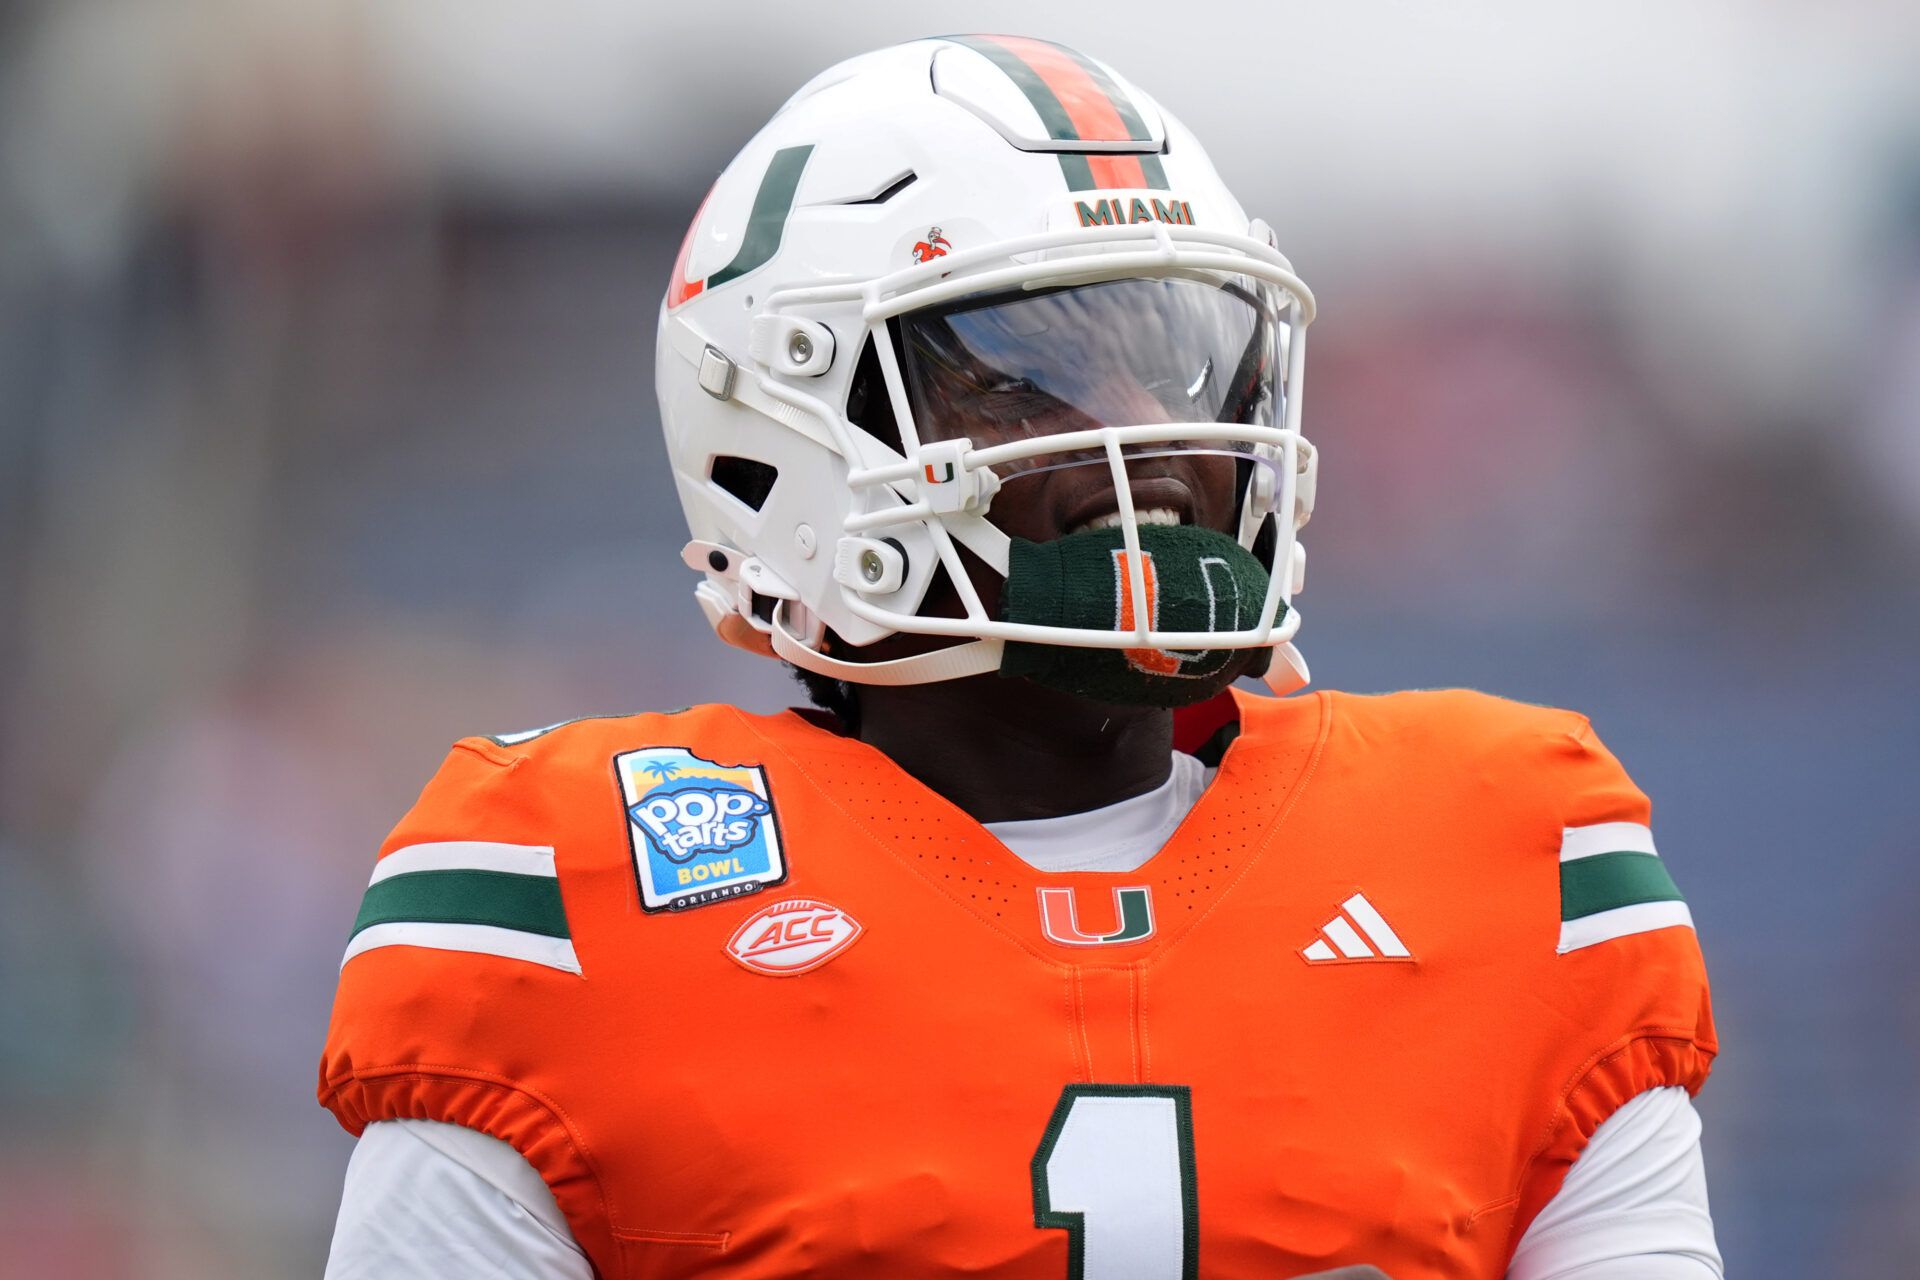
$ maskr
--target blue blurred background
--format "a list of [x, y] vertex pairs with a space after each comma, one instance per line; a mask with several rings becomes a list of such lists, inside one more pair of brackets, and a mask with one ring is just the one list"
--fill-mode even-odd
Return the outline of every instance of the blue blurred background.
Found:
[[1920, 186], [1920, 7], [1870, 0], [1625, 3], [1620, 5], [1180, 3], [773, 6], [586, 0], [49, 0], [0, 6], [0, 1231], [0, 1275], [317, 1276], [350, 1143], [311, 1097], [336, 964], [375, 846], [458, 735], [715, 698], [771, 709], [801, 696], [776, 667], [722, 648], [694, 608], [651, 387], [651, 323], [679, 237], [712, 176], [793, 88], [839, 56], [936, 30], [1025, 30], [1107, 59], [1183, 117], [1320, 296], [1308, 367], [1307, 428], [1325, 454], [1303, 639], [1320, 685], [1361, 690], [1460, 684], [1585, 710], [1655, 799], [1660, 846], [1689, 895], [1713, 972], [1725, 1054], [1702, 1100], [1715, 1211], [1731, 1273], [1746, 1277], [1916, 1274], [1920, 1218]]

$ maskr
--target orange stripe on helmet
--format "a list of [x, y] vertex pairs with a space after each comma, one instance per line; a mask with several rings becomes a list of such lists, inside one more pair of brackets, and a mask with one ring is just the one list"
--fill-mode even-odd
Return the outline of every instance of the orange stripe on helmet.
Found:
[[702, 292], [705, 286], [705, 280], [687, 280], [685, 273], [701, 218], [713, 192], [711, 187], [702, 200], [686, 232], [672, 268], [667, 290], [666, 305], [669, 310], [678, 307]]
[[1091, 174], [1097, 185], [1102, 188], [1137, 189], [1149, 187], [1140, 158], [1136, 155], [1106, 155], [1090, 152], [1087, 157]]
[[[1080, 63], [1067, 51], [1053, 44], [1026, 37], [998, 36], [990, 37], [1025, 62], [1057, 97], [1081, 139], [1114, 139], [1130, 137], [1130, 131], [1113, 101]], [[1087, 158], [1094, 182], [1102, 188], [1143, 188], [1149, 185], [1138, 155], [1088, 153]]]
[[1055, 94], [1082, 139], [1120, 139], [1129, 137], [1129, 131], [1113, 102], [1081, 65], [1066, 51], [1052, 44], [1026, 37], [998, 36], [992, 37], [1027, 64]]

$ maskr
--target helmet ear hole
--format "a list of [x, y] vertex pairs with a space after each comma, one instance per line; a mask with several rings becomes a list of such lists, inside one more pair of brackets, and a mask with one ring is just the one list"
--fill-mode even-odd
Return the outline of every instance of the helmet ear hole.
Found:
[[904, 453], [899, 428], [878, 357], [873, 334], [869, 333], [863, 346], [850, 383], [846, 407], [846, 416], [850, 422], [897, 453]]
[[710, 464], [709, 479], [717, 487], [756, 513], [763, 508], [778, 477], [777, 468], [758, 460], [732, 455], [716, 455]]

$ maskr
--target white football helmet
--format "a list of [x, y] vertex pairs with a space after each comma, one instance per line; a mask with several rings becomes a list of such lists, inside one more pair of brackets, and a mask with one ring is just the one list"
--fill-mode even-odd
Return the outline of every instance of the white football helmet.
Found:
[[[1264, 223], [1249, 220], [1186, 128], [1107, 66], [1058, 45], [1021, 37], [963, 36], [918, 41], [851, 58], [798, 91], [720, 175], [689, 229], [662, 304], [656, 356], [659, 398], [671, 466], [692, 535], [683, 559], [704, 576], [695, 593], [712, 626], [729, 642], [837, 679], [877, 685], [934, 682], [995, 670], [1007, 641], [1129, 650], [1275, 649], [1268, 682], [1285, 692], [1307, 680], [1293, 644], [1305, 555], [1297, 539], [1313, 508], [1317, 453], [1299, 433], [1304, 335], [1315, 305]], [[961, 554], [1005, 576], [1010, 540], [987, 516], [1003, 481], [1023, 471], [1089, 463], [1109, 468], [1125, 547], [1126, 623], [1111, 630], [1046, 626], [990, 617]], [[1238, 465], [1236, 538], [1265, 562], [1271, 579], [1257, 625], [1212, 631], [1156, 631], [1139, 546], [1139, 512], [1126, 483], [1129, 460], [1179, 450], [1231, 451]], [[957, 376], [983, 394], [1015, 393], [1071, 413], [1038, 430], [1020, 409], [1016, 437], [978, 445], [940, 380]], [[956, 638], [946, 648], [861, 663], [857, 650], [899, 632]], [[1150, 413], [1137, 395], [1097, 405], [1109, 365], [1149, 391]], [[965, 608], [921, 612], [941, 571]], [[1086, 350], [1087, 334], [1119, 335], [1098, 354]]]

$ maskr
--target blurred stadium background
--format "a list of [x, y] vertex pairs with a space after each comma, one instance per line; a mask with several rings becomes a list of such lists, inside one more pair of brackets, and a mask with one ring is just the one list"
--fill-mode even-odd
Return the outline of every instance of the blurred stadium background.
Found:
[[1026, 30], [1105, 57], [1184, 117], [1318, 292], [1306, 418], [1326, 457], [1304, 636], [1320, 684], [1358, 690], [1457, 683], [1585, 709], [1655, 799], [1662, 850], [1690, 895], [1713, 972], [1726, 1053], [1701, 1103], [1723, 1251], [1742, 1278], [1913, 1274], [1920, 1240], [1920, 388], [1920, 8], [1895, 0], [1587, 5], [1184, 3], [750, 6], [613, 0], [53, 0], [0, 6], [0, 1232], [0, 1275], [317, 1276], [350, 1143], [311, 1097], [336, 962], [375, 846], [456, 737], [596, 713], [728, 698], [766, 709], [800, 698], [780, 672], [710, 641], [675, 555], [682, 529], [656, 434], [650, 329], [671, 258], [706, 183], [791, 89], [838, 56], [936, 30]]

